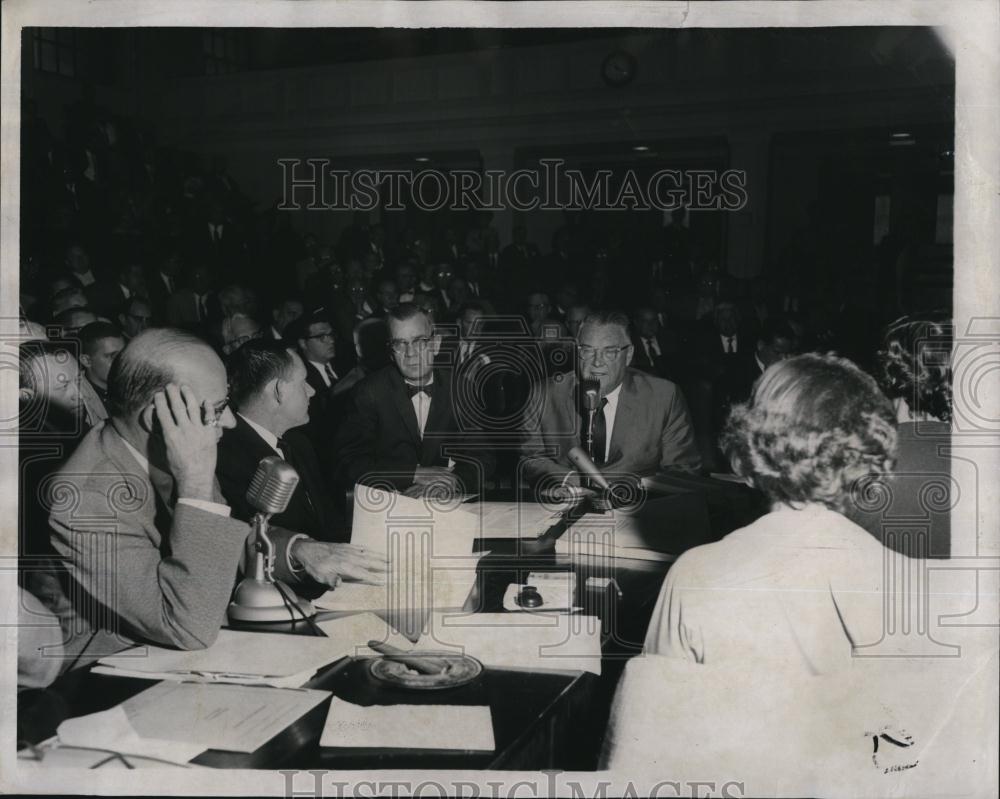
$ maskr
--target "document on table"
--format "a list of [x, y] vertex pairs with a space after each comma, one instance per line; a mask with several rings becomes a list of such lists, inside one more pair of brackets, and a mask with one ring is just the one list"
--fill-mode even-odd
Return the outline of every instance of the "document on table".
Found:
[[428, 705], [385, 705], [361, 706], [333, 697], [320, 741], [320, 747], [415, 749], [494, 751], [495, 746], [490, 706]]
[[470, 655], [490, 668], [540, 671], [585, 671], [601, 675], [601, 624], [597, 617], [584, 615], [508, 613], [459, 614], [435, 612], [430, 617], [416, 645], [400, 647], [414, 651], [452, 651]]
[[484, 553], [471, 553], [479, 521], [477, 516], [452, 503], [441, 505], [434, 500], [413, 499], [384, 489], [376, 489], [359, 484], [355, 486], [352, 543], [386, 554], [388, 565], [386, 585], [376, 590], [348, 589], [344, 598], [337, 597], [338, 588], [317, 600], [320, 607], [347, 610], [375, 609], [388, 611], [393, 622], [402, 633], [412, 636], [419, 630], [414, 628], [414, 619], [422, 621], [425, 611], [432, 609], [459, 609], [463, 607], [475, 584], [478, 562]]
[[162, 682], [125, 701], [122, 706], [130, 724], [142, 737], [197, 744], [200, 748], [249, 753], [255, 751], [331, 695], [328, 691], [217, 684]]
[[151, 646], [141, 646], [99, 660], [93, 671], [99, 674], [161, 680], [215, 682], [295, 688], [304, 684], [321, 668], [354, 652], [356, 646], [367, 642], [373, 633], [385, 634], [386, 622], [370, 613], [338, 620], [336, 626], [326, 630], [328, 637], [221, 630], [215, 644], [203, 650], [184, 651]]
[[107, 710], [65, 720], [59, 726], [56, 732], [60, 746], [89, 750], [98, 749], [125, 755], [154, 758], [172, 763], [185, 763], [203, 752], [207, 747], [199, 742], [188, 739], [175, 740], [135, 728], [122, 705], [117, 705]]
[[473, 513], [479, 515], [480, 525], [480, 536], [484, 538], [510, 539], [521, 538], [536, 539], [560, 521], [562, 513], [569, 505], [558, 505], [528, 502], [481, 502], [465, 506]]
[[634, 511], [623, 509], [603, 514], [588, 513], [576, 521], [556, 543], [556, 552], [562, 554], [627, 558], [667, 562], [672, 562], [678, 555], [678, 531], [683, 531], [682, 540], [694, 531], [708, 531], [710, 527], [707, 507], [702, 496], [688, 493], [652, 499]]

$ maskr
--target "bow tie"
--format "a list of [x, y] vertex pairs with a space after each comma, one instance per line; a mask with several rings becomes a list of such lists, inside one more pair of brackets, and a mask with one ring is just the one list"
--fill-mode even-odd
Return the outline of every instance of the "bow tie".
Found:
[[412, 397], [419, 393], [424, 393], [430, 398], [433, 394], [434, 385], [433, 382], [422, 385], [415, 385], [408, 382], [405, 383], [409, 397], [412, 399]]

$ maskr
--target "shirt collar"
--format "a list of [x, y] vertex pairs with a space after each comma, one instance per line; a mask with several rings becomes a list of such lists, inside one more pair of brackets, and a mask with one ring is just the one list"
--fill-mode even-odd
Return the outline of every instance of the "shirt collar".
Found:
[[278, 445], [278, 437], [272, 432], [240, 413], [236, 414], [247, 423], [276, 453], [281, 454]]
[[150, 465], [148, 459], [139, 452], [124, 436], [120, 436], [126, 448], [139, 464], [145, 474], [148, 477], [150, 473]]
[[619, 384], [616, 388], [605, 396], [607, 403], [607, 408], [612, 411], [616, 411], [617, 405], [621, 392], [622, 384]]

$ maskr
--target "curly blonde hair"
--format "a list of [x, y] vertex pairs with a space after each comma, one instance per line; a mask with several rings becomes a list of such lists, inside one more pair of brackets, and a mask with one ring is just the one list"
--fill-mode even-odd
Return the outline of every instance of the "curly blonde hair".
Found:
[[896, 442], [896, 420], [890, 401], [882, 394], [875, 380], [847, 359], [833, 355], [805, 354], [773, 364], [757, 381], [750, 401], [732, 408], [721, 442], [737, 474], [747, 478], [773, 501], [793, 505], [817, 502], [841, 513], [849, 506], [856, 483], [869, 475], [889, 471], [893, 466]]
[[951, 352], [953, 339], [949, 320], [941, 314], [935, 314], [924, 318], [905, 316], [890, 324], [883, 333], [882, 346], [877, 354], [878, 381], [882, 389], [890, 399], [903, 398], [913, 414], [925, 413], [941, 421], [950, 421], [952, 416]]

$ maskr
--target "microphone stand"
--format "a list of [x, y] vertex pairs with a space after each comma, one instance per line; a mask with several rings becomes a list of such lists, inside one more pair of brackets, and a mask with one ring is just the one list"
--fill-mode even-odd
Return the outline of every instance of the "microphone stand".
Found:
[[298, 597], [290, 588], [274, 578], [274, 543], [268, 534], [270, 513], [258, 512], [253, 518], [254, 556], [253, 577], [245, 577], [240, 583], [228, 608], [229, 622], [280, 622], [295, 621], [298, 616], [303, 620], [309, 619], [317, 612], [309, 600]]

